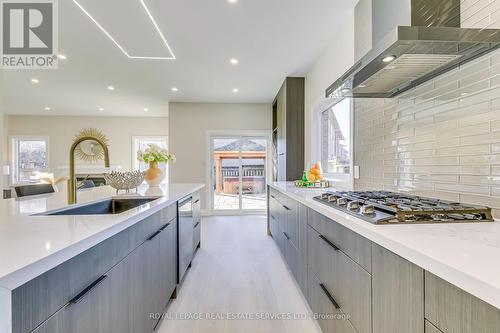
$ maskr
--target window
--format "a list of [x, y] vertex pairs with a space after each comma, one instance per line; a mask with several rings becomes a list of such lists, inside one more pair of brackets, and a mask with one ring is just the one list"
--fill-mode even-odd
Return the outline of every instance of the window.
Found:
[[[137, 160], [137, 150], [145, 150], [148, 146], [148, 144], [155, 144], [163, 148], [168, 149], [168, 140], [167, 136], [133, 136], [132, 153], [132, 164], [133, 170], [138, 170], [145, 171], [149, 166], [148, 164], [142, 161]], [[165, 179], [168, 179], [168, 170], [167, 163], [160, 163], [158, 166], [161, 168], [165, 175]]]
[[328, 174], [337, 175], [349, 175], [351, 172], [351, 112], [351, 99], [344, 99], [321, 113], [321, 136], [320, 155], [323, 171]]
[[15, 184], [37, 182], [35, 178], [35, 172], [48, 172], [48, 137], [14, 137], [11, 139], [12, 143], [12, 182]]

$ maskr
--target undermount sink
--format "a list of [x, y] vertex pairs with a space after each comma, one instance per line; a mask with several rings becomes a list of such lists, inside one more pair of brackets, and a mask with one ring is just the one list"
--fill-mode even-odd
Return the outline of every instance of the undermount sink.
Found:
[[51, 216], [54, 215], [107, 215], [119, 214], [142, 205], [146, 204], [159, 198], [160, 197], [151, 197], [149, 198], [112, 198], [97, 202], [80, 206], [57, 210], [40, 213], [35, 215]]

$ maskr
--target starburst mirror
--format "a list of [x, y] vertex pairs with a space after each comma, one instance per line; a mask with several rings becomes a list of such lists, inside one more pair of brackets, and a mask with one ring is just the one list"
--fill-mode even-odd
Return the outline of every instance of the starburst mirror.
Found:
[[[79, 159], [89, 163], [94, 163], [99, 161], [104, 158], [104, 153], [103, 149], [96, 141], [92, 140], [87, 140], [82, 142], [76, 147], [75, 152], [76, 157]], [[100, 140], [108, 147], [108, 140], [104, 133], [98, 129], [94, 128], [87, 128], [81, 130], [77, 133], [75, 137], [75, 141], [76, 141], [84, 137], [94, 137]]]

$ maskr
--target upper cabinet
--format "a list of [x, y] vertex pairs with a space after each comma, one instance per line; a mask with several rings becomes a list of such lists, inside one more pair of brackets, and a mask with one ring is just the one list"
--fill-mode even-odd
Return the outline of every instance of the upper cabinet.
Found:
[[273, 103], [273, 181], [279, 181], [294, 180], [301, 179], [304, 168], [304, 98], [305, 81], [304, 78], [292, 77], [286, 78]]

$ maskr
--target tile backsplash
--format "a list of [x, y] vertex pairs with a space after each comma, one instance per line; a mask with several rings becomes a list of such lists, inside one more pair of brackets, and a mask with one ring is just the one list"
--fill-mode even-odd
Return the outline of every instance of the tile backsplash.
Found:
[[487, 205], [495, 209], [494, 213], [496, 217], [500, 217], [500, 49], [413, 89], [393, 99], [356, 99], [354, 103], [355, 133], [354, 152], [355, 164], [360, 166], [360, 178], [355, 181], [355, 189], [382, 189], [398, 191], [407, 191], [417, 194], [457, 201]]

